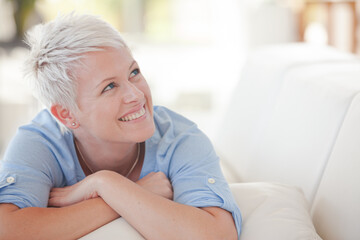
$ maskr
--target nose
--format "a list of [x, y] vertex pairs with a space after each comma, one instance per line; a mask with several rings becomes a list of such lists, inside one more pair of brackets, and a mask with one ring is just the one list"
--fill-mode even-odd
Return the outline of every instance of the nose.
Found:
[[135, 102], [144, 97], [144, 93], [135, 85], [130, 82], [127, 82], [123, 87], [122, 97], [122, 101], [125, 103], [128, 103]]

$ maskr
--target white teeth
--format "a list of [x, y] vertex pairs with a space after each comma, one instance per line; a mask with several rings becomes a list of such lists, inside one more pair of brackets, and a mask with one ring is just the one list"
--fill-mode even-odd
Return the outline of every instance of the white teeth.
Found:
[[120, 118], [120, 121], [128, 121], [135, 120], [135, 119], [139, 118], [145, 114], [145, 109], [144, 107], [142, 108], [137, 112], [132, 114], [130, 114], [122, 118]]

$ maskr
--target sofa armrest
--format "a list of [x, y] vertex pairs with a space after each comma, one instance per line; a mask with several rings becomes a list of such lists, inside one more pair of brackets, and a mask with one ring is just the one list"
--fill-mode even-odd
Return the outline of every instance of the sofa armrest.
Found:
[[83, 237], [79, 239], [84, 240], [116, 240], [120, 239], [133, 240], [144, 240], [144, 239], [141, 234], [134, 229], [124, 218], [119, 218], [115, 220], [86, 235]]
[[240, 240], [257, 240], [261, 239], [274, 240], [291, 240], [300, 239], [319, 240], [321, 239], [316, 232], [310, 216], [308, 204], [302, 191], [298, 188], [282, 184], [259, 182], [261, 183], [241, 183], [231, 184], [230, 187], [243, 215], [243, 225]]
[[[300, 189], [294, 187], [281, 184], [267, 183], [236, 183], [230, 185], [231, 190], [241, 210], [243, 218], [243, 226], [240, 240], [257, 240], [261, 239], [274, 240], [291, 240], [300, 239], [319, 240], [321, 239], [316, 232], [310, 217], [308, 205], [303, 193]], [[114, 239], [143, 240], [144, 238], [121, 217], [111, 222], [83, 237], [82, 240], [92, 240], [99, 239], [110, 240]]]

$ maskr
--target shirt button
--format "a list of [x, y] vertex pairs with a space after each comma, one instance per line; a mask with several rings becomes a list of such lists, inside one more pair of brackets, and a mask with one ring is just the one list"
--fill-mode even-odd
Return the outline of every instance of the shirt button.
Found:
[[6, 181], [8, 182], [6, 183], [14, 183], [15, 179], [14, 177], [7, 177]]
[[208, 183], [213, 184], [216, 182], [214, 178], [209, 178], [208, 181]]

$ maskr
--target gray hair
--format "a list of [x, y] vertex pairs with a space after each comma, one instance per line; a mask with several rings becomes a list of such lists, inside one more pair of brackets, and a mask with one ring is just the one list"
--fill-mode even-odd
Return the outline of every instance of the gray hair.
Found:
[[[76, 67], [81, 66], [81, 60], [84, 53], [95, 51], [102, 51], [104, 47], [108, 47], [119, 48], [123, 47], [128, 48], [119, 32], [109, 24], [98, 17], [90, 15], [80, 15], [73, 13], [65, 15], [60, 15], [52, 21], [45, 24], [40, 24], [32, 28], [26, 35], [25, 42], [29, 45], [30, 49], [29, 57], [25, 63], [24, 69], [25, 77], [29, 82], [35, 96], [48, 108], [55, 104], [68, 108], [72, 111], [77, 111], [78, 107], [76, 103], [76, 77], [74, 73]], [[60, 123], [63, 132], [69, 129]]]

